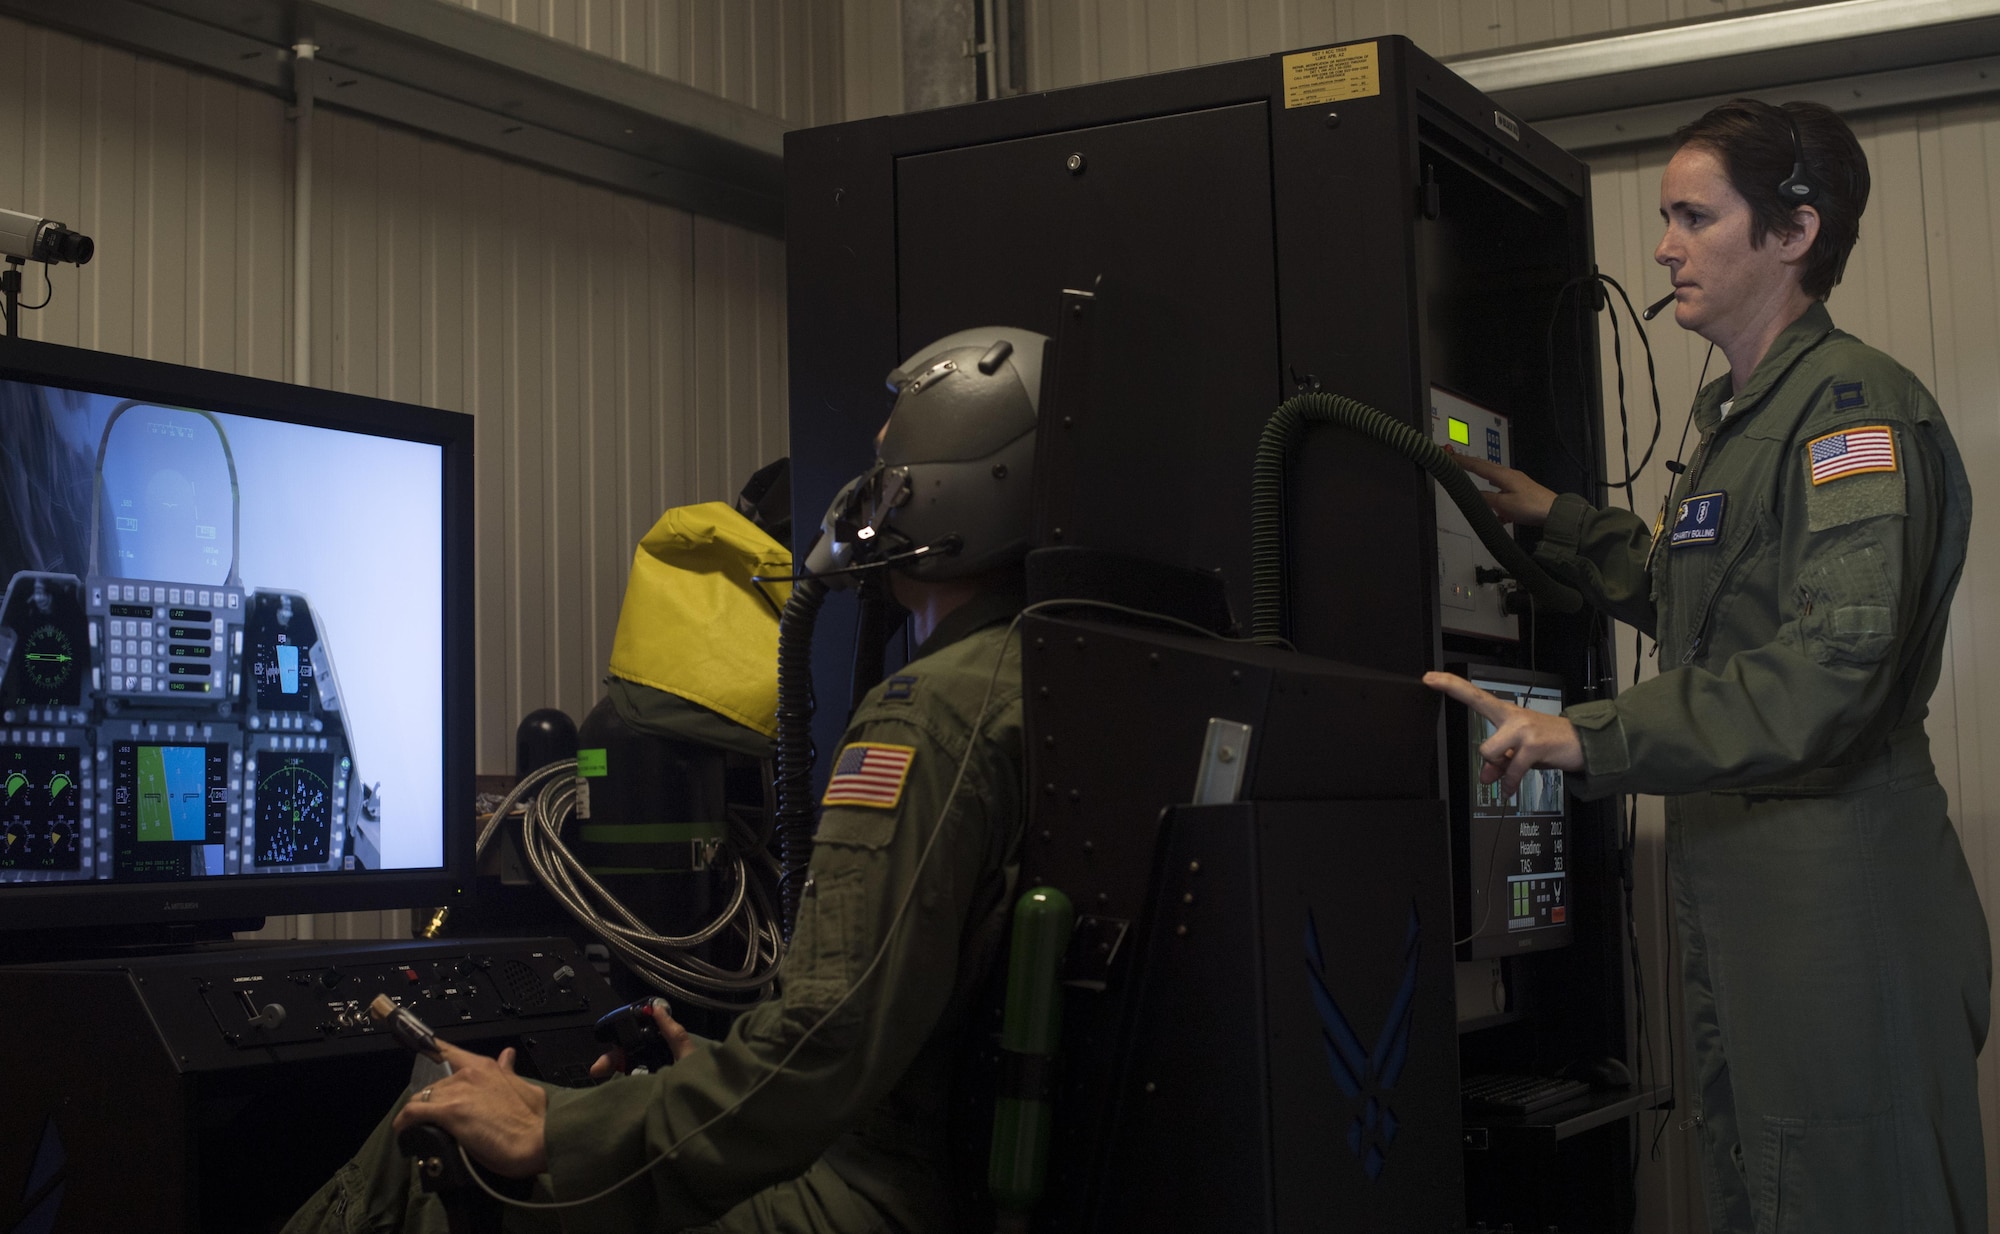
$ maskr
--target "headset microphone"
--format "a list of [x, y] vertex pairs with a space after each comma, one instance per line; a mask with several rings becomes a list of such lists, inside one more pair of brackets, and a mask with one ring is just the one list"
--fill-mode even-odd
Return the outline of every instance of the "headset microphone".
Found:
[[1677, 288], [1647, 307], [1641, 315], [1642, 320], [1650, 322], [1665, 308], [1676, 299]]

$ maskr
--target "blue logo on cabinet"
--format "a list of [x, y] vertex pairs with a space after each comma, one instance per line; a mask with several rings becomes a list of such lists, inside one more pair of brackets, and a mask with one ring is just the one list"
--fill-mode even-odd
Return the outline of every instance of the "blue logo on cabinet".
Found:
[[22, 1215], [10, 1234], [51, 1234], [63, 1193], [63, 1173], [68, 1158], [52, 1115], [46, 1123], [21, 1201]]
[[1322, 1024], [1323, 1043], [1331, 1071], [1343, 1094], [1362, 1103], [1348, 1127], [1347, 1143], [1371, 1181], [1379, 1180], [1400, 1125], [1388, 1101], [1408, 1060], [1419, 962], [1420, 921], [1414, 898], [1408, 915], [1402, 979], [1372, 1050], [1367, 1049], [1328, 988], [1325, 961], [1314, 917], [1308, 909], [1305, 944], [1310, 991]]

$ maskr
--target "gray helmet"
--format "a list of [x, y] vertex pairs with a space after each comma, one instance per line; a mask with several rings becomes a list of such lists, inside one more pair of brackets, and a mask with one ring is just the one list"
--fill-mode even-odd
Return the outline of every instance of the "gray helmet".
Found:
[[[954, 333], [924, 348], [887, 377], [897, 396], [880, 443], [876, 466], [843, 487], [822, 521], [822, 534], [806, 560], [806, 570], [814, 575], [884, 560], [914, 577], [934, 581], [974, 575], [1021, 558], [1028, 550], [1032, 524], [1033, 460], [1045, 335], [1016, 328], [988, 327]], [[844, 587], [852, 575], [834, 574], [828, 584]]]

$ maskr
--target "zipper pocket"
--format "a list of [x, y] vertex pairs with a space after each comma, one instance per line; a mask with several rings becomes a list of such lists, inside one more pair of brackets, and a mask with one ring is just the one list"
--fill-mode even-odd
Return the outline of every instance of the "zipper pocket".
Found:
[[1680, 659], [1682, 665], [1690, 664], [1699, 651], [1702, 644], [1718, 598], [1722, 592], [1724, 583], [1730, 578], [1755, 536], [1755, 527], [1741, 539], [1729, 558], [1715, 575], [1712, 585], [1708, 588], [1693, 632]]

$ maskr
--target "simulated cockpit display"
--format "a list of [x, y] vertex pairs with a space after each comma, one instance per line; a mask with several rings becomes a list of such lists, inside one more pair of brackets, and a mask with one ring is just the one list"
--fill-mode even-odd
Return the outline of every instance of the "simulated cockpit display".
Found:
[[0, 380], [0, 867], [0, 885], [59, 882], [136, 882], [440, 867], [444, 861], [444, 689], [441, 681], [443, 448], [434, 444]]

